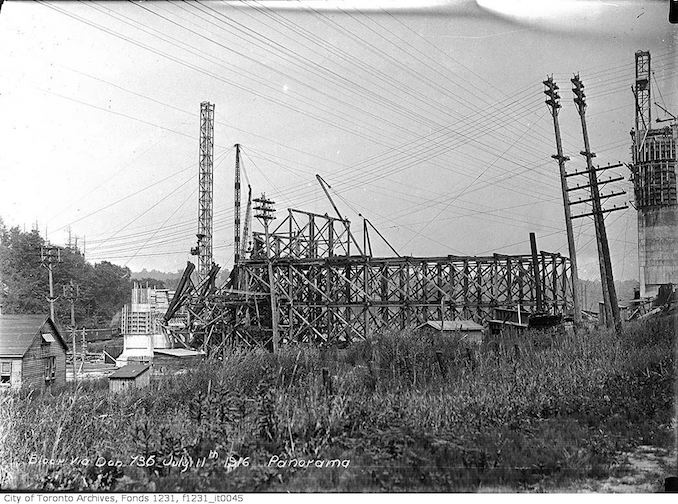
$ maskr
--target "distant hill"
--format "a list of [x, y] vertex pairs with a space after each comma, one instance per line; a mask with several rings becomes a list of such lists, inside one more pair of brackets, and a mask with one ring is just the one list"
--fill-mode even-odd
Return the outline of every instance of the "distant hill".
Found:
[[168, 280], [172, 280], [179, 279], [184, 271], [182, 270], [177, 270], [177, 272], [165, 272], [154, 269], [149, 271], [144, 268], [139, 272], [132, 272], [131, 277], [133, 280], [150, 279], [158, 280], [164, 282]]
[[[148, 282], [150, 287], [155, 285], [151, 282], [154, 280], [158, 282], [155, 286], [161, 288], [166, 288], [171, 290], [175, 290], [183, 273], [183, 270], [177, 270], [177, 272], [165, 272], [153, 269], [150, 271], [144, 268], [139, 272], [132, 272], [131, 277], [134, 280], [144, 283]], [[230, 271], [226, 268], [220, 270], [217, 276], [216, 285], [220, 286], [227, 280]], [[195, 281], [195, 272], [193, 280]]]
[[[582, 304], [584, 309], [589, 311], [598, 312], [598, 303], [602, 301], [602, 287], [600, 281], [596, 280], [580, 280], [582, 292]], [[627, 305], [630, 300], [633, 299], [634, 289], [639, 287], [639, 282], [636, 280], [624, 280], [620, 282], [615, 281], [615, 285], [618, 299], [620, 305]]]

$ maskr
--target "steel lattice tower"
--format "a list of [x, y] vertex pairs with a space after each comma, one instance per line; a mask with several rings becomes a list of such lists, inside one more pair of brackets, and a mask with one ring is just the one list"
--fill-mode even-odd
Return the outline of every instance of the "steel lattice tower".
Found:
[[650, 53], [647, 51], [638, 51], [635, 53], [636, 69], [635, 93], [636, 105], [635, 130], [637, 135], [651, 128], [651, 119], [650, 70]]
[[201, 102], [200, 136], [199, 169], [199, 198], [198, 221], [198, 276], [200, 281], [207, 277], [213, 263], [213, 246], [212, 242], [213, 228], [213, 153], [214, 141], [213, 137], [214, 129], [214, 104], [207, 102]]

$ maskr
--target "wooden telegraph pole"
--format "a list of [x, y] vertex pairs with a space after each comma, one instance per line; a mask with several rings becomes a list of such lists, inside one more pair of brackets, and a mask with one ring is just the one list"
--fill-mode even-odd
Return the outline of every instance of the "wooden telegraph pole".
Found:
[[76, 284], [71, 280], [69, 284], [63, 286], [63, 295], [70, 303], [70, 326], [72, 338], [72, 357], [74, 380], [77, 380], [76, 349], [76, 326], [74, 306], [75, 301], [79, 298], [79, 285]]
[[[585, 101], [584, 86], [577, 74], [570, 80], [574, 86], [572, 90], [575, 96], [574, 101], [577, 107], [581, 122], [584, 145], [584, 150], [579, 153], [586, 158], [587, 168], [586, 172], [588, 176], [592, 208], [592, 213], [579, 215], [572, 218], [584, 217], [586, 215], [592, 215], [594, 219], [595, 229], [599, 255], [599, 262], [605, 307], [606, 317], [605, 317], [608, 327], [613, 325], [617, 333], [621, 333], [621, 319], [613, 276], [610, 254], [604, 219], [604, 214], [624, 207], [616, 208], [604, 211], [601, 206], [601, 199], [597, 174], [601, 169], [596, 169], [593, 165], [592, 160], [595, 155], [590, 149], [589, 139], [585, 117], [586, 102]], [[605, 181], [611, 182], [620, 178]]]
[[60, 248], [49, 244], [41, 248], [41, 254], [42, 266], [48, 270], [49, 286], [49, 295], [47, 298], [50, 305], [50, 318], [56, 323], [54, 303], [59, 297], [54, 295], [53, 278], [53, 264], [61, 262]]
[[558, 118], [558, 111], [561, 106], [559, 101], [558, 87], [550, 76], [542, 83], [547, 87], [544, 92], [547, 96], [546, 104], [549, 106], [553, 120], [555, 135], [557, 154], [550, 156], [558, 161], [564, 210], [569, 253], [570, 258], [572, 291], [574, 309], [573, 318], [575, 326], [580, 325], [582, 320], [581, 304], [575, 242], [571, 218], [571, 212], [570, 203], [568, 195], [567, 176], [565, 166], [565, 162], [570, 159], [563, 154], [562, 143]]
[[532, 267], [535, 284], [536, 313], [540, 313], [543, 311], [542, 292], [541, 278], [539, 270], [538, 255], [535, 233], [531, 232], [529, 234], [531, 250]]
[[270, 294], [271, 314], [273, 352], [277, 352], [279, 343], [278, 320], [278, 314], [276, 296], [275, 282], [272, 265], [272, 254], [270, 237], [269, 232], [269, 221], [275, 219], [275, 210], [273, 206], [274, 202], [266, 198], [265, 193], [258, 198], [252, 200], [259, 204], [253, 208], [259, 212], [254, 216], [262, 222], [265, 232], [266, 249], [268, 276]]

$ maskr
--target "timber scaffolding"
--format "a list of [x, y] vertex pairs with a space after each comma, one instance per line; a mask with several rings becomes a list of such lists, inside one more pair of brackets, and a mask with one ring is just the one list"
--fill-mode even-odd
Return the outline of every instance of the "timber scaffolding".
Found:
[[[288, 215], [269, 233], [270, 255], [263, 233], [253, 232], [253, 247], [241, 257], [226, 285], [218, 290], [204, 283], [195, 290], [206, 294], [194, 297], [188, 306], [192, 324], [182, 343], [209, 351], [231, 344], [272, 347], [273, 321], [277, 323], [280, 344], [305, 342], [331, 344], [360, 340], [377, 331], [386, 329], [399, 330], [438, 320], [470, 319], [482, 323], [493, 318], [495, 308], [518, 309], [556, 315], [570, 314], [572, 294], [569, 259], [557, 253], [539, 252], [536, 266], [531, 254], [516, 255], [417, 257], [376, 257], [366, 254], [351, 255], [353, 239], [348, 220], [289, 208]], [[269, 299], [271, 288], [275, 294], [274, 306]], [[365, 245], [369, 243], [369, 235], [364, 234]], [[269, 260], [273, 281], [269, 279]], [[275, 306], [275, 319], [270, 307]], [[539, 293], [542, 299], [539, 311]]]

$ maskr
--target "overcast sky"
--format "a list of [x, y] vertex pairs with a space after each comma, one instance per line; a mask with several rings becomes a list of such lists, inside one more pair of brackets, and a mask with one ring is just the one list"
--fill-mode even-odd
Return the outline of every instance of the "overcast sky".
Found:
[[[332, 211], [313, 175], [319, 172], [333, 188], [338, 206], [359, 231], [359, 212], [368, 217], [403, 255], [528, 253], [528, 232], [536, 231], [539, 249], [567, 253], [566, 238], [551, 118], [544, 100], [542, 79], [553, 73], [562, 97], [561, 127], [570, 171], [583, 169], [581, 130], [570, 90], [573, 72], [579, 72], [586, 87], [591, 144], [599, 164], [629, 162], [635, 50], [652, 51], [653, 100], [678, 113], [676, 29], [667, 23], [667, 2], [639, 2], [462, 0], [445, 2], [168, 2], [4, 3], [0, 12], [0, 215], [7, 225], [38, 226], [54, 244], [64, 244], [69, 224], [74, 235], [86, 238], [87, 257], [92, 261], [108, 260], [132, 268], [174, 271], [184, 266], [197, 229], [197, 176], [200, 101], [215, 102], [215, 261], [230, 269], [233, 255], [233, 143], [242, 143], [245, 172], [256, 196], [263, 191], [275, 201], [281, 217], [288, 206], [323, 213]], [[631, 208], [610, 214], [607, 220], [616, 279], [637, 278], [636, 211]], [[598, 270], [592, 220], [575, 220], [581, 277], [596, 278]], [[389, 256], [389, 249], [373, 237], [376, 254]], [[629, 191], [616, 205], [633, 199], [630, 183], [615, 184]]]

